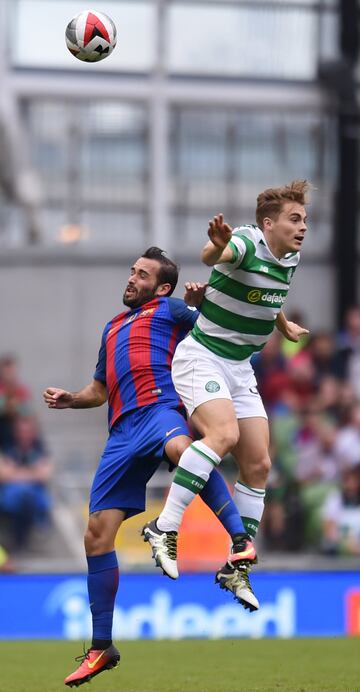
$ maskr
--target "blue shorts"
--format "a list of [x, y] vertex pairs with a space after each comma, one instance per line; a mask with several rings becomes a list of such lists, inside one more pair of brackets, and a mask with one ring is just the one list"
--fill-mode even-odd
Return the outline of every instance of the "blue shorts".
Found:
[[90, 502], [89, 507], [90, 513], [101, 510], [117, 508], [126, 512], [126, 519], [145, 510], [146, 485], [164, 458], [164, 449], [167, 442], [174, 437], [181, 435], [191, 436], [187, 422], [178, 409], [163, 405], [157, 404], [153, 406], [148, 406], [129, 413], [115, 422], [112, 428], [95, 475], [90, 495]]

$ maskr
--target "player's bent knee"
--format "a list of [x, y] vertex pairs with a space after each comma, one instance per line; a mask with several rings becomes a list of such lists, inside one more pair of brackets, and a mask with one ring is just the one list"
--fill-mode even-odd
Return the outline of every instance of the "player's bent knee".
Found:
[[88, 526], [84, 536], [84, 543], [86, 554], [89, 555], [93, 554], [98, 548], [101, 541], [99, 541], [100, 536], [92, 531], [92, 529]]
[[263, 461], [263, 471], [266, 475], [266, 479], [267, 478], [270, 472], [272, 464], [271, 460], [269, 456], [266, 456], [264, 460]]
[[268, 477], [271, 467], [271, 461], [269, 456], [265, 456], [257, 461], [256, 461], [241, 468], [241, 475], [244, 483], [250, 487], [264, 487], [267, 481]]
[[100, 555], [109, 552], [113, 549], [113, 538], [111, 534], [111, 537], [105, 529], [96, 522], [91, 521], [91, 517], [88, 526], [84, 536], [84, 541], [85, 551], [87, 555]]
[[101, 555], [110, 552], [114, 549], [114, 545], [113, 540], [106, 536], [95, 536], [91, 532], [87, 531], [84, 537], [84, 543], [86, 555], [89, 556]]
[[222, 457], [226, 454], [230, 452], [237, 443], [239, 439], [239, 431], [236, 425], [232, 427], [229, 426], [224, 428], [213, 428], [209, 430], [205, 438], [208, 445]]
[[168, 458], [172, 464], [177, 465], [184, 451], [191, 445], [192, 439], [189, 437], [181, 435], [170, 439], [165, 448], [165, 452]]

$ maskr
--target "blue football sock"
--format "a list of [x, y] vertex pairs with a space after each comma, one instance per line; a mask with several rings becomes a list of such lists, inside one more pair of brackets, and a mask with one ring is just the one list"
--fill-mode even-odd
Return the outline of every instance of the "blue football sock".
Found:
[[218, 518], [228, 533], [233, 538], [240, 534], [246, 533], [242, 519], [225, 482], [221, 474], [215, 468], [211, 473], [207, 482], [200, 494], [201, 498]]
[[88, 570], [88, 593], [93, 625], [93, 641], [100, 640], [112, 643], [112, 627], [114, 606], [119, 580], [119, 572], [116, 552], [113, 551], [102, 555], [94, 556], [87, 556]]

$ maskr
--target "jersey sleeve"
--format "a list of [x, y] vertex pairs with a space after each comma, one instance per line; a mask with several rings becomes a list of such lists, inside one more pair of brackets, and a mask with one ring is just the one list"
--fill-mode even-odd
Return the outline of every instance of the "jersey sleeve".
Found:
[[188, 306], [183, 300], [174, 298], [168, 298], [168, 304], [170, 313], [175, 322], [179, 324], [183, 325], [184, 329], [190, 331], [194, 325], [199, 315], [199, 311], [194, 307]]
[[99, 381], [106, 385], [106, 340], [108, 332], [110, 328], [110, 323], [105, 326], [102, 336], [101, 345], [99, 351], [98, 360], [94, 374], [94, 379]]
[[235, 228], [233, 231], [232, 237], [228, 244], [232, 252], [232, 258], [227, 264], [238, 266], [242, 260], [246, 252], [246, 245], [244, 241], [241, 237], [241, 228]]
[[236, 253], [232, 263], [235, 267], [235, 268], [239, 267], [246, 254], [248, 249], [249, 239], [254, 245], [256, 241], [256, 234], [257, 228], [251, 225], [244, 225], [234, 229], [230, 242], [235, 248], [234, 253]]

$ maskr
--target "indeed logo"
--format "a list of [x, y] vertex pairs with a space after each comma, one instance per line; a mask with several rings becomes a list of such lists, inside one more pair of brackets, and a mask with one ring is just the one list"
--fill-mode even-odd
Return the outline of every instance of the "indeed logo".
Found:
[[[147, 603], [140, 603], [128, 608], [115, 607], [113, 623], [113, 637], [120, 639], [130, 639], [151, 638], [156, 639], [209, 638], [243, 637], [258, 638], [266, 636], [291, 637], [296, 634], [296, 599], [294, 590], [289, 588], [279, 589], [274, 600], [270, 602], [262, 602], [260, 610], [251, 614], [241, 609], [238, 604], [227, 603], [212, 608], [203, 603], [189, 601], [179, 605], [174, 605], [170, 593], [165, 589], [156, 589], [151, 595]], [[91, 638], [91, 620], [85, 585], [79, 590], [74, 581], [67, 588], [55, 589], [48, 602], [48, 610], [60, 610], [63, 620], [63, 636], [68, 639]]]

